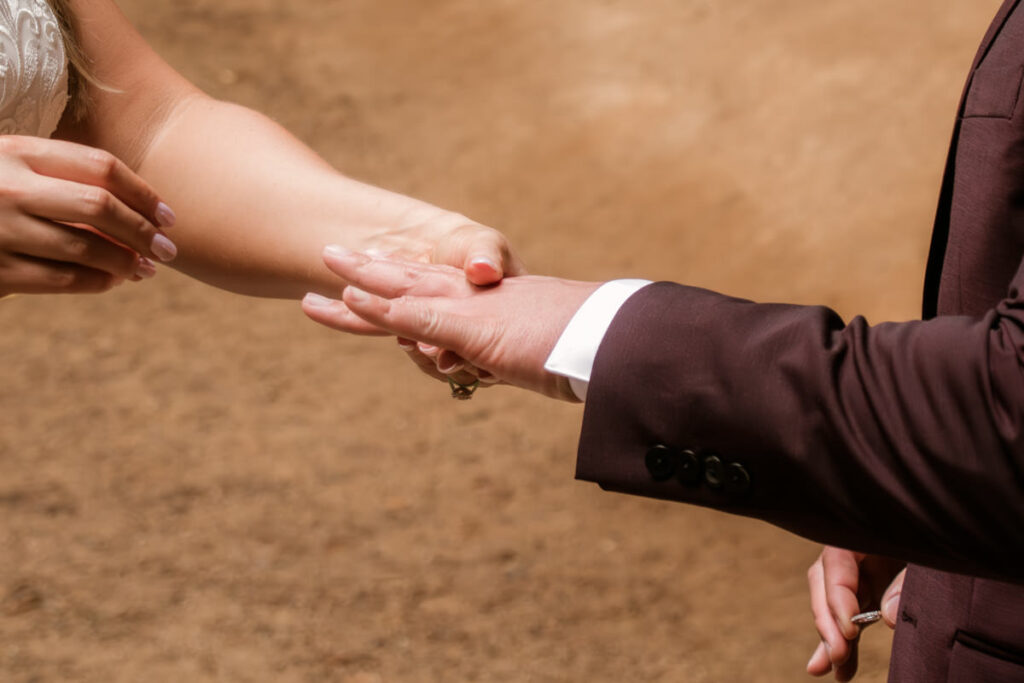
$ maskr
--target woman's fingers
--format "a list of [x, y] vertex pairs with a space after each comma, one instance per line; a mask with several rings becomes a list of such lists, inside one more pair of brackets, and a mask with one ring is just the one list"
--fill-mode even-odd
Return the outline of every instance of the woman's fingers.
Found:
[[165, 262], [173, 260], [178, 252], [175, 244], [144, 216], [131, 208], [111, 192], [101, 187], [53, 178], [39, 177], [26, 190], [20, 204], [23, 211], [42, 218], [67, 223], [80, 223], [89, 225], [146, 256]]
[[106, 272], [67, 262], [49, 261], [27, 257], [6, 255], [0, 261], [0, 280], [3, 284], [0, 295], [15, 293], [34, 294], [57, 293], [97, 293], [106, 291], [123, 280]]
[[14, 252], [42, 259], [72, 263], [103, 271], [124, 279], [129, 279], [138, 276], [144, 278], [153, 277], [156, 273], [155, 265], [149, 259], [139, 256], [134, 252], [90, 231], [41, 220], [29, 219], [23, 220], [23, 230], [8, 245], [8, 250]]
[[468, 294], [470, 289], [465, 280], [465, 275], [453, 268], [412, 262], [375, 258], [335, 245], [330, 245], [324, 249], [323, 258], [328, 268], [347, 281], [368, 292], [388, 298], [408, 295], [423, 296], [452, 296]]
[[421, 351], [418, 344], [414, 341], [398, 337], [397, 339], [399, 347], [405, 352], [413, 363], [423, 372], [429, 376], [440, 381], [446, 381], [445, 375], [440, 372], [434, 359]]
[[32, 170], [41, 175], [105, 189], [152, 224], [161, 227], [171, 227], [176, 219], [174, 212], [160, 200], [159, 196], [151, 186], [115, 156], [103, 150], [66, 141], [14, 136], [6, 136], [0, 144], [0, 152], [20, 156]]
[[475, 285], [486, 285], [498, 283], [503, 277], [522, 275], [526, 273], [525, 268], [512, 251], [505, 236], [496, 230], [472, 223], [468, 223], [450, 232], [439, 241], [433, 252], [432, 262], [437, 264], [460, 265], [463, 269], [465, 278]]

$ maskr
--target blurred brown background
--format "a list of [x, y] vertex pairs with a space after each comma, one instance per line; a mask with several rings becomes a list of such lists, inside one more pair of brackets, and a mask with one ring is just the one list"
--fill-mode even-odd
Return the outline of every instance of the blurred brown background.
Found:
[[[418, 375], [390, 343], [339, 336], [306, 321], [295, 303], [238, 299], [164, 271], [157, 280], [93, 298], [24, 297], [0, 304], [0, 473], [0, 681], [798, 681], [815, 643], [803, 577], [818, 548], [763, 524], [677, 505], [612, 495], [572, 479], [580, 408], [498, 389], [459, 405]], [[346, 173], [465, 212], [508, 233], [533, 271], [590, 279], [636, 276], [679, 280], [753, 298], [826, 304], [877, 321], [916, 316], [931, 218], [955, 106], [972, 55], [999, 1], [619, 0], [123, 0], [122, 7], [166, 58], [210, 93], [269, 112]], [[861, 681], [883, 681], [890, 634], [878, 626], [867, 632]]]

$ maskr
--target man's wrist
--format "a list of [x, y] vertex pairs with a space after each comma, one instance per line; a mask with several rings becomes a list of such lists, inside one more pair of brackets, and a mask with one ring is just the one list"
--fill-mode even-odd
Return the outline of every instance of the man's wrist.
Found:
[[637, 291], [651, 283], [647, 280], [625, 279], [607, 282], [596, 290], [578, 309], [555, 345], [544, 366], [547, 371], [566, 378], [570, 387], [579, 400], [585, 400], [594, 360], [598, 349], [604, 336], [621, 306]]

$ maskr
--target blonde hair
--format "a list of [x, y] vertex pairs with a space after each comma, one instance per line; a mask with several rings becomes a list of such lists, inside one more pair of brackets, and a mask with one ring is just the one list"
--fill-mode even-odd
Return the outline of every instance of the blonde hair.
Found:
[[99, 87], [103, 87], [96, 79], [91, 72], [89, 61], [82, 49], [73, 12], [70, 7], [69, 0], [48, 0], [56, 18], [60, 29], [66, 57], [68, 61], [68, 81], [69, 99], [67, 109], [72, 116], [80, 119], [88, 110], [88, 95], [87, 88], [90, 83]]

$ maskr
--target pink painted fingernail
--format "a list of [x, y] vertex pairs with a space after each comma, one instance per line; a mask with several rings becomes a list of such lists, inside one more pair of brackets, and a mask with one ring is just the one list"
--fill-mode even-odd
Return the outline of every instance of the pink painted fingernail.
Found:
[[159, 202], [156, 208], [155, 213], [159, 227], [172, 227], [176, 222], [176, 214], [168, 205], [163, 202]]
[[305, 295], [303, 299], [303, 303], [309, 306], [317, 308], [322, 308], [331, 306], [334, 302], [333, 300], [315, 293], [311, 292]]
[[366, 292], [350, 284], [346, 289], [348, 300], [357, 303], [368, 301], [369, 296]]
[[471, 260], [470, 265], [479, 265], [488, 267], [494, 271], [499, 273], [499, 268], [495, 262], [489, 258], [485, 257], [478, 257]]
[[177, 254], [177, 248], [173, 242], [165, 236], [159, 233], [154, 236], [151, 244], [151, 248], [153, 252], [161, 261], [166, 262], [173, 260]]
[[401, 349], [406, 352], [410, 352], [416, 349], [416, 343], [404, 343], [401, 341], [399, 341], [398, 344]]
[[420, 351], [422, 353], [429, 356], [436, 355], [439, 350], [437, 346], [427, 344], [419, 343], [418, 348]]
[[158, 273], [155, 265], [150, 259], [144, 257], [140, 257], [135, 274], [144, 279], [149, 279], [153, 277]]

